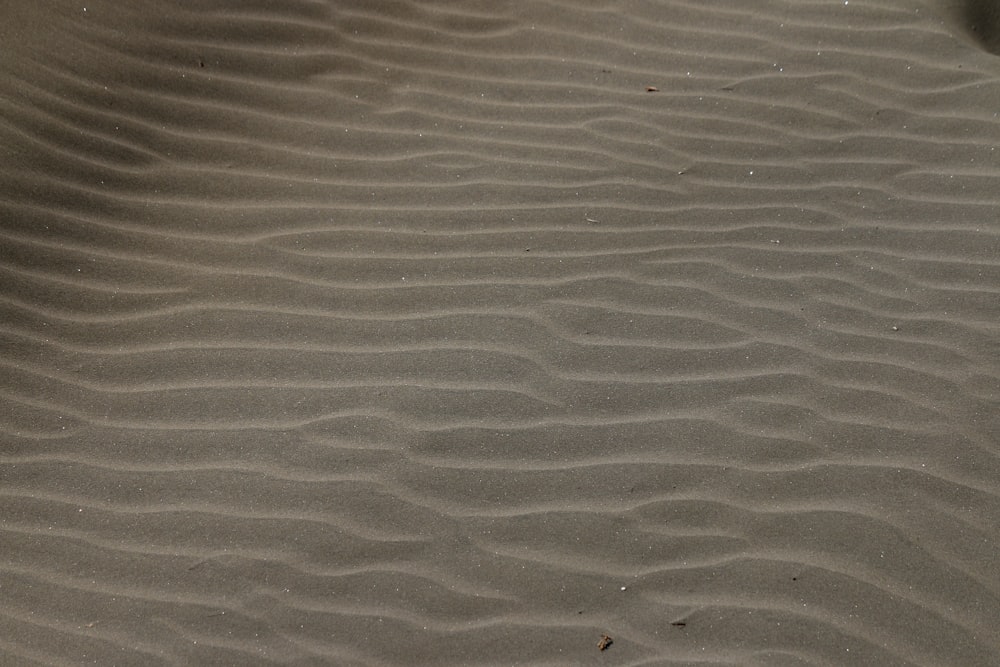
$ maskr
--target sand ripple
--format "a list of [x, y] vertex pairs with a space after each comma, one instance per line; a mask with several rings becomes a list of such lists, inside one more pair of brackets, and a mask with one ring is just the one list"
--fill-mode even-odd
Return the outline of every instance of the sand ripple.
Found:
[[996, 665], [1000, 588], [995, 555], [1000, 544], [1000, 255], [996, 32], [983, 2], [952, 11], [913, 1], [839, 3], [541, 2], [168, 2], [18, 8], [0, 73], [0, 281], [0, 597], [0, 653], [3, 664], [291, 664]]

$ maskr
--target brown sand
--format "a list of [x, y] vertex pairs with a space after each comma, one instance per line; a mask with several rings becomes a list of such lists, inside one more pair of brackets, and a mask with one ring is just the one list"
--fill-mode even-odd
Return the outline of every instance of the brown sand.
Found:
[[919, 0], [586, 2], [215, 0], [6, 2], [0, 80], [0, 273], [0, 443], [0, 664], [680, 665], [998, 665], [1000, 604], [1000, 62], [986, 4]]

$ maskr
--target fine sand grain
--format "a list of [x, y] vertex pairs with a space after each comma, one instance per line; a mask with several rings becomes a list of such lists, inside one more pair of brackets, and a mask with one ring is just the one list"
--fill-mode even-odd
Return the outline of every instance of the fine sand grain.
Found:
[[0, 664], [205, 665], [997, 665], [1000, 652], [1000, 159], [1000, 28], [991, 3], [923, 0], [583, 1], [17, 0], [3, 5], [0, 97]]

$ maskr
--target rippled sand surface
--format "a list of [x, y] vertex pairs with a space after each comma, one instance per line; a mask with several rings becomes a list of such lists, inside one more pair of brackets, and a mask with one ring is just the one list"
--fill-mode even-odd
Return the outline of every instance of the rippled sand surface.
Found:
[[171, 0], [153, 2], [10, 3], [0, 70], [0, 662], [5, 664], [226, 665], [996, 665], [1000, 600], [1000, 60], [988, 6], [918, 0], [710, 2]]

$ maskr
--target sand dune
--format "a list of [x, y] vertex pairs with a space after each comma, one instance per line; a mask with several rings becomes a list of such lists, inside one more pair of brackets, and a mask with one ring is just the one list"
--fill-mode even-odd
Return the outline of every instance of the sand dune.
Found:
[[997, 29], [985, 3], [871, 2], [272, 2], [101, 2], [16, 4], [1, 34], [8, 51], [0, 66], [0, 192], [0, 471], [0, 663], [12, 664], [996, 665], [1000, 611], [1000, 210]]

